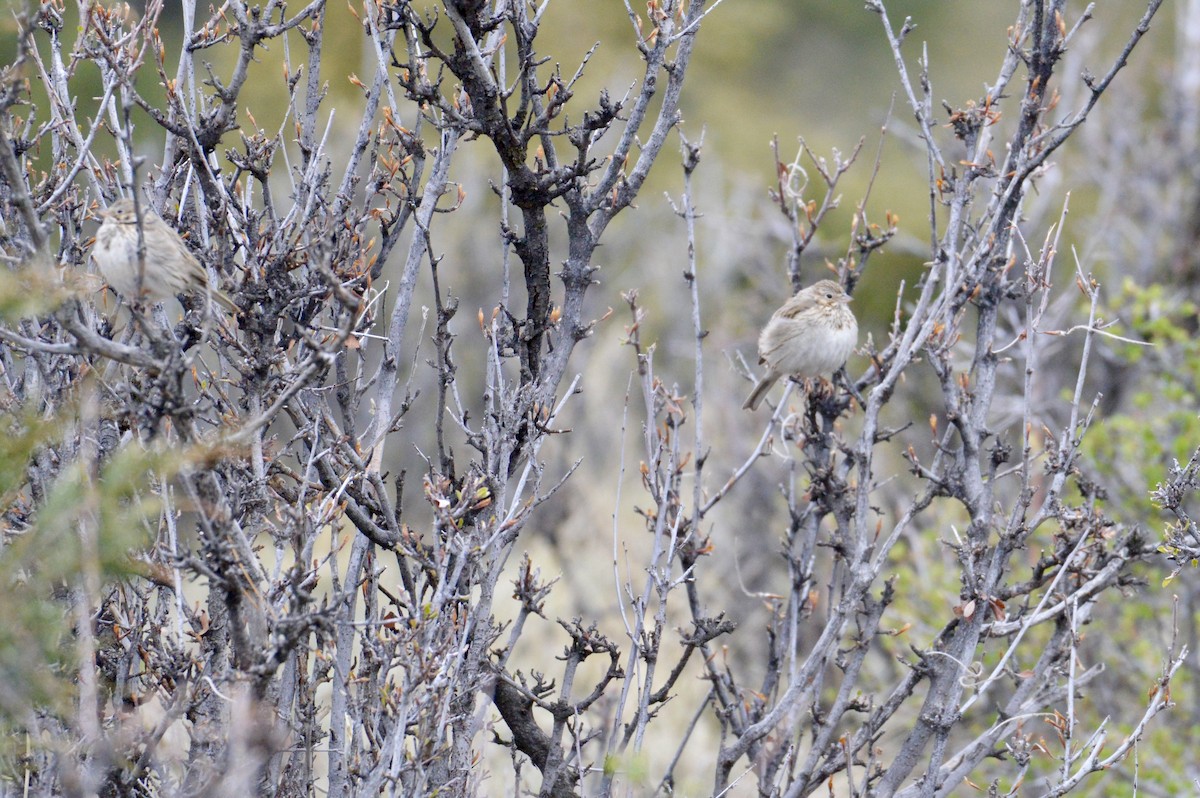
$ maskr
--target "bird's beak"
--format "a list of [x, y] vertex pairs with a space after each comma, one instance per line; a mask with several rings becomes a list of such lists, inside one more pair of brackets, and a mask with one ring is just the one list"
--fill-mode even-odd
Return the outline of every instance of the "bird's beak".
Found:
[[848, 304], [853, 301], [853, 296], [845, 295], [840, 301], [844, 304]]

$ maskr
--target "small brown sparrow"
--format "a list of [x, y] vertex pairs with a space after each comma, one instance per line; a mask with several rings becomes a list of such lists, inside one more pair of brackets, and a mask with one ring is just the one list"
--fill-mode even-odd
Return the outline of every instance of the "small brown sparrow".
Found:
[[139, 281], [138, 220], [133, 200], [120, 199], [99, 213], [103, 221], [97, 233], [92, 256], [101, 273], [111, 287], [131, 301], [142, 299], [158, 302], [183, 293], [197, 292], [206, 294], [231, 312], [236, 312], [236, 307], [229, 297], [209, 284], [207, 272], [186, 246], [177, 232], [151, 210], [143, 209], [141, 222], [144, 245], [144, 256]]
[[743, 409], [756, 410], [775, 381], [784, 376], [813, 377], [830, 375], [842, 366], [857, 345], [858, 325], [855, 316], [847, 306], [851, 299], [836, 281], [822, 280], [797, 293], [775, 312], [760, 334], [758, 343], [759, 361], [767, 370], [743, 405]]

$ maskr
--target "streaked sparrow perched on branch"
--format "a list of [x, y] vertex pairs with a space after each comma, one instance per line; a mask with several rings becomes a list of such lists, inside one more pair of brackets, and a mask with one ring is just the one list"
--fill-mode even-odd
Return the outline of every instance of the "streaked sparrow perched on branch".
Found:
[[110, 286], [130, 301], [142, 299], [157, 302], [185, 293], [197, 292], [205, 294], [235, 314], [237, 308], [229, 297], [210, 285], [205, 269], [188, 249], [177, 232], [152, 210], [143, 207], [141, 224], [144, 243], [144, 257], [140, 266], [138, 255], [138, 220], [133, 200], [120, 199], [99, 213], [103, 221], [96, 236], [92, 256], [101, 273]]
[[851, 299], [836, 281], [822, 280], [797, 293], [775, 312], [760, 334], [758, 345], [760, 363], [766, 366], [767, 370], [743, 405], [743, 409], [756, 410], [776, 380], [784, 376], [813, 377], [830, 375], [842, 366], [857, 345], [858, 325], [855, 316], [847, 306]]

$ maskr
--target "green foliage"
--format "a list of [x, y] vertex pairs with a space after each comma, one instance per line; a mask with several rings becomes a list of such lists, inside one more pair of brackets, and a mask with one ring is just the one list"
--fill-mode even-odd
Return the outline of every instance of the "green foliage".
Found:
[[[0, 678], [0, 729], [7, 732], [24, 726], [34, 705], [52, 713], [69, 713], [78, 682], [69, 676], [79, 666], [78, 625], [81, 614], [93, 619], [108, 587], [137, 570], [131, 552], [145, 548], [160, 508], [156, 499], [144, 493], [197, 458], [195, 451], [167, 452], [150, 450], [136, 444], [125, 447], [100, 464], [90, 457], [75, 457], [55, 475], [39, 508], [33, 516], [29, 470], [32, 463], [45, 470], [80, 444], [72, 437], [79, 426], [76, 407], [49, 418], [31, 418], [10, 412], [0, 414], [0, 496], [3, 500], [0, 536]], [[24, 745], [19, 737], [3, 735], [17, 746]], [[92, 629], [99, 637], [107, 630]]]
[[1151, 786], [1156, 788], [1153, 794], [1168, 795], [1185, 795], [1194, 794], [1195, 782], [1178, 763], [1193, 761], [1196, 742], [1194, 726], [1181, 733], [1179, 729], [1165, 725], [1151, 724], [1138, 749], [1138, 781], [1144, 788], [1142, 794], [1135, 791], [1131, 785], [1116, 784], [1111, 795], [1125, 795], [1152, 794], [1144, 789]]
[[52, 267], [46, 265], [43, 258], [35, 258], [31, 266], [14, 270], [0, 268], [0, 320], [13, 321], [44, 313], [61, 304], [72, 293], [64, 284], [47, 275]]
[[1200, 383], [1200, 340], [1196, 337], [1197, 305], [1165, 284], [1153, 284], [1142, 288], [1128, 278], [1106, 316], [1119, 318], [1122, 323], [1109, 329], [1119, 336], [1148, 343], [1150, 347], [1108, 338], [1108, 344], [1128, 373], [1119, 377], [1130, 393], [1127, 412], [1105, 418], [1084, 438], [1083, 449], [1107, 483], [1115, 488], [1114, 505], [1126, 518], [1139, 519], [1158, 515], [1146, 489], [1166, 479], [1168, 465], [1175, 459], [1186, 462], [1200, 437], [1197, 388]]

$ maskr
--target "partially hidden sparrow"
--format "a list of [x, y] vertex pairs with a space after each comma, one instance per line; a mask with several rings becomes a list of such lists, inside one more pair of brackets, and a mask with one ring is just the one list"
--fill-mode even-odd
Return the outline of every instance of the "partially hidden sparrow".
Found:
[[775, 312], [762, 331], [758, 340], [759, 361], [767, 370], [743, 405], [743, 409], [755, 410], [776, 381], [785, 376], [818, 377], [832, 374], [843, 365], [856, 346], [858, 339], [858, 323], [848, 304], [852, 299], [834, 280], [822, 280], [797, 293]]
[[129, 301], [147, 300], [157, 302], [185, 293], [195, 292], [205, 294], [231, 312], [236, 313], [236, 307], [229, 297], [209, 284], [207, 272], [186, 246], [178, 233], [153, 211], [143, 207], [141, 223], [144, 246], [144, 255], [140, 269], [138, 254], [138, 217], [132, 200], [122, 198], [98, 213], [103, 221], [97, 233], [92, 257], [107, 283]]

